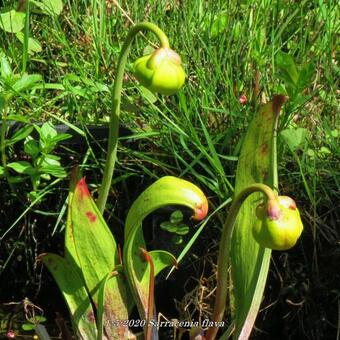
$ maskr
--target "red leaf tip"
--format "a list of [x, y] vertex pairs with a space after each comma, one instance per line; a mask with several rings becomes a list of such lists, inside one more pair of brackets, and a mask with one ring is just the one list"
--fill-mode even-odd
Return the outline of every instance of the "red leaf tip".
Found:
[[85, 177], [82, 177], [79, 181], [77, 185], [77, 190], [78, 188], [79, 192], [81, 198], [87, 197], [91, 196], [90, 195], [86, 182]]
[[195, 211], [195, 213], [193, 217], [192, 218], [197, 221], [199, 221], [203, 220], [206, 216], [208, 212], [208, 202], [205, 196], [204, 195], [204, 199], [203, 202], [202, 202], [196, 206]]

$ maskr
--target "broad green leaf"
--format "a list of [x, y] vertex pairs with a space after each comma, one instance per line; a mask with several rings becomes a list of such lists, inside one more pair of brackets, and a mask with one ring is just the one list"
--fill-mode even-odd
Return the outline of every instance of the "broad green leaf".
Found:
[[40, 172], [51, 175], [57, 178], [64, 178], [67, 176], [67, 172], [65, 170], [61, 165], [57, 164], [43, 164], [40, 168]]
[[74, 331], [75, 331], [79, 339], [86, 340], [91, 340], [96, 339], [97, 331], [94, 312], [86, 289], [82, 279], [73, 263], [69, 263], [63, 258], [54, 254], [44, 254], [39, 257], [47, 267], [53, 276], [68, 306]]
[[30, 89], [38, 82], [39, 82], [42, 80], [42, 76], [38, 74], [34, 74], [28, 75], [29, 74], [24, 74], [21, 78], [12, 85], [13, 90], [20, 93], [22, 91]]
[[278, 77], [285, 82], [287, 92], [290, 97], [294, 97], [296, 93], [298, 80], [299, 78], [299, 73], [294, 61], [292, 57], [289, 54], [279, 51], [276, 57], [276, 61], [278, 72]]
[[15, 33], [20, 31], [24, 28], [25, 22], [25, 18], [26, 14], [22, 12], [18, 12], [13, 9], [12, 10], [2, 13], [0, 13], [0, 28], [7, 32], [11, 33]]
[[[119, 264], [117, 248], [115, 241], [110, 231], [91, 196], [89, 192], [84, 177], [78, 183], [75, 189], [71, 203], [71, 221], [70, 225], [74, 239], [74, 245], [78, 259], [74, 262], [78, 261], [87, 287], [95, 304], [98, 304], [98, 298], [100, 282], [105, 279], [109, 273], [112, 273]], [[112, 326], [115, 320], [128, 320], [128, 314], [127, 309], [130, 297], [124, 277], [120, 274], [111, 278], [106, 284], [104, 303], [104, 324], [105, 330], [109, 337], [113, 339], [119, 339], [127, 332], [127, 327], [123, 326], [118, 328]]]
[[41, 127], [39, 134], [40, 134], [40, 138], [44, 139], [45, 140], [51, 139], [57, 136], [57, 131], [54, 126], [51, 122], [45, 122]]
[[60, 157], [56, 155], [50, 154], [44, 154], [44, 162], [47, 164], [55, 165], [59, 165], [60, 164], [59, 159], [60, 161]]
[[10, 120], [18, 122], [27, 123], [27, 124], [29, 123], [29, 119], [26, 117], [22, 115], [18, 114], [10, 114], [7, 116], [7, 120]]
[[38, 132], [40, 137], [39, 143], [40, 147], [44, 152], [48, 153], [53, 151], [53, 150], [56, 146], [58, 142], [58, 141], [69, 138], [67, 134], [61, 134], [61, 136], [59, 139], [57, 131], [52, 122], [46, 122], [40, 127], [36, 125], [35, 124], [35, 128]]
[[0, 176], [3, 176], [5, 174], [4, 167], [0, 166]]
[[175, 224], [176, 223], [180, 223], [183, 219], [183, 213], [179, 210], [177, 210], [173, 212], [170, 217], [170, 222]]
[[21, 140], [25, 139], [26, 137], [30, 135], [34, 128], [32, 125], [26, 125], [15, 132], [11, 138], [6, 141], [6, 145], [9, 146], [14, 144]]
[[279, 51], [276, 57], [276, 62], [277, 66], [285, 77], [290, 77], [286, 80], [289, 80], [294, 84], [296, 85], [298, 81], [299, 75], [299, 73], [296, 66], [293, 58], [288, 54], [281, 51]]
[[35, 173], [35, 169], [33, 167], [29, 162], [25, 161], [17, 161], [19, 162], [14, 162], [7, 164], [7, 168], [8, 167], [14, 170], [18, 173], [23, 174], [32, 175]]
[[215, 18], [211, 27], [210, 33], [212, 38], [216, 38], [217, 36], [226, 32], [226, 30], [228, 23], [228, 15], [226, 14], [221, 14], [216, 18]]
[[[253, 237], [251, 232], [255, 218], [255, 208], [263, 198], [262, 194], [252, 194], [243, 204], [238, 216], [235, 226], [231, 244], [231, 263], [234, 292], [235, 306], [235, 338], [248, 339], [260, 306], [270, 263], [271, 250], [260, 247]], [[272, 101], [262, 106], [250, 124], [243, 144], [238, 163], [236, 178], [235, 195], [252, 183], [264, 183], [274, 188], [278, 187], [276, 168], [276, 140], [274, 133], [278, 118], [280, 109], [285, 100], [285, 96], [275, 96]]]
[[154, 250], [149, 252], [152, 258], [154, 265], [154, 275], [157, 276], [161, 271], [170, 266], [176, 266], [177, 268], [177, 262], [175, 257], [170, 253], [166, 251], [160, 250]]
[[30, 331], [35, 329], [35, 325], [30, 323], [26, 323], [22, 324], [22, 329], [26, 331]]
[[29, 136], [26, 140], [24, 144], [24, 149], [25, 153], [29, 155], [34, 159], [36, 158], [40, 151], [37, 141], [36, 141], [32, 138]]
[[315, 74], [315, 65], [311, 63], [306, 63], [308, 64], [303, 65], [299, 73], [299, 77], [297, 85], [298, 90], [302, 92], [303, 90], [311, 85], [313, 75]]
[[40, 1], [32, 1], [32, 3], [33, 3], [41, 9], [44, 13], [45, 14], [53, 16], [56, 15], [60, 15], [63, 9], [63, 1], [61, 0], [42, 0]]
[[[28, 53], [32, 54], [37, 53], [42, 51], [42, 47], [40, 43], [36, 39], [29, 37], [28, 40]], [[25, 37], [23, 32], [18, 32], [17, 31], [16, 36], [21, 43], [24, 44], [24, 41]]]
[[184, 224], [181, 224], [177, 226], [175, 233], [179, 235], [185, 235], [189, 232], [189, 228], [188, 226]]
[[36, 316], [28, 318], [27, 320], [32, 323], [42, 323], [47, 321], [46, 317], [40, 315], [36, 315]]
[[0, 114], [5, 107], [6, 105], [6, 100], [4, 95], [0, 93]]
[[77, 183], [71, 203], [71, 224], [73, 232], [74, 241], [77, 251], [78, 257], [86, 284], [91, 294], [96, 292], [98, 283], [102, 281], [107, 274], [111, 273], [118, 264], [117, 249], [115, 241], [103, 218], [99, 212], [88, 190], [84, 177]]
[[64, 140], [66, 140], [72, 137], [72, 135], [67, 133], [61, 133], [54, 137], [52, 137], [50, 141], [56, 145], [58, 143]]
[[14, 76], [13, 75], [13, 72], [8, 59], [5, 55], [1, 53], [0, 56], [1, 56], [0, 61], [0, 70], [1, 78], [2, 78], [6, 81], [8, 81], [10, 77]]
[[160, 223], [160, 225], [161, 229], [165, 230], [169, 232], [175, 232], [177, 228], [177, 225], [171, 222], [167, 221]]
[[285, 142], [288, 146], [291, 152], [295, 152], [306, 140], [308, 136], [308, 131], [304, 128], [291, 129], [293, 128], [289, 129], [286, 129], [282, 131], [281, 131], [280, 135]]
[[150, 90], [143, 86], [139, 86], [139, 88], [143, 95], [147, 100], [149, 102], [152, 104], [154, 104], [157, 100], [157, 98]]
[[181, 205], [189, 207], [194, 211], [196, 219], [203, 219], [206, 215], [208, 207], [206, 198], [200, 189], [191, 183], [175, 177], [169, 176], [165, 176], [155, 182], [140, 194], [129, 210], [126, 220], [125, 227], [124, 262], [124, 268], [141, 319], [146, 319], [148, 315], [148, 298], [150, 282], [150, 269], [147, 263], [141, 256], [140, 248], [146, 249], [142, 228], [142, 223], [145, 217], [155, 210], [168, 205]]

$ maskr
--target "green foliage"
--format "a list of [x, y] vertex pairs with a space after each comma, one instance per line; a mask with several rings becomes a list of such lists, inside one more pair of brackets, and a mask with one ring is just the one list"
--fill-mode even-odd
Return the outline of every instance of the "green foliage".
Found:
[[52, 16], [56, 16], [60, 15], [63, 9], [63, 1], [61, 0], [45, 0], [39, 1], [31, 0], [31, 2], [35, 5], [41, 10], [43, 14], [51, 15]]
[[42, 84], [42, 76], [39, 74], [29, 74], [25, 73], [21, 74], [17, 73], [14, 73], [10, 64], [8, 57], [0, 50], [0, 68], [1, 72], [0, 77], [0, 94], [5, 102], [2, 109], [8, 103], [9, 99], [19, 97], [23, 95], [27, 91], [32, 90], [33, 87]]
[[[59, 134], [51, 122], [46, 122], [41, 127], [35, 124], [33, 125], [27, 125], [18, 130], [10, 139], [6, 140], [6, 147], [11, 146], [24, 139], [24, 151], [31, 159], [31, 161], [17, 161], [8, 163], [7, 167], [13, 170], [20, 175], [27, 175], [31, 181], [33, 190], [30, 193], [31, 198], [37, 197], [37, 193], [42, 181], [50, 180], [52, 176], [58, 178], [64, 178], [67, 174], [60, 162], [60, 157], [53, 154], [53, 153], [60, 142], [71, 137], [69, 134]], [[10, 178], [11, 181], [17, 183], [25, 180], [26, 176], [20, 177], [16, 176]], [[39, 135], [39, 139], [35, 140], [31, 135], [33, 129], [36, 129]]]
[[302, 148], [304, 143], [308, 138], [308, 130], [304, 128], [295, 128], [297, 129], [289, 128], [291, 129], [286, 129], [281, 131], [280, 136], [285, 142], [288, 146], [291, 152], [293, 152], [297, 151], [301, 146]]
[[[268, 273], [271, 254], [271, 249], [260, 246], [253, 237], [251, 231], [256, 223], [255, 210], [261, 198], [261, 194], [257, 193], [247, 199], [243, 204], [237, 219], [231, 245], [231, 255], [232, 275], [234, 286], [236, 336], [249, 337], [259, 309]], [[276, 139], [274, 134], [279, 116], [281, 106], [284, 102], [284, 96], [275, 96], [273, 100], [261, 107], [254, 117], [248, 128], [241, 151], [237, 168], [235, 192], [236, 195], [253, 183], [264, 183], [273, 188], [278, 188], [277, 171]]]
[[[28, 38], [28, 43], [27, 47], [28, 49], [28, 53], [31, 54], [38, 53], [42, 51], [42, 47], [39, 41], [31, 37]], [[17, 31], [16, 36], [20, 42], [24, 45], [25, 43], [25, 37], [23, 32], [18, 32]]]
[[0, 28], [7, 32], [14, 33], [16, 33], [20, 31], [24, 28], [25, 22], [25, 13], [14, 11], [16, 10], [11, 10], [4, 12], [0, 13]]
[[26, 331], [36, 330], [35, 329], [37, 324], [43, 323], [46, 322], [47, 319], [43, 316], [38, 315], [27, 319], [27, 322], [22, 324], [22, 329]]
[[97, 332], [93, 316], [94, 315], [91, 303], [82, 278], [79, 274], [77, 268], [73, 265], [69, 263], [63, 258], [54, 254], [47, 254], [41, 257], [42, 260], [54, 277], [67, 303], [71, 316], [72, 326], [74, 327], [75, 333], [84, 338], [85, 339], [95, 339]]
[[189, 232], [189, 228], [186, 224], [182, 222], [183, 220], [183, 213], [179, 210], [177, 210], [173, 212], [172, 211], [169, 221], [165, 221], [160, 224], [161, 229], [168, 231], [169, 233], [173, 233], [172, 241], [176, 244], [181, 244], [183, 241], [183, 235], [185, 235]]
[[[253, 88], [258, 70], [261, 98], [269, 98], [275, 93], [290, 93], [290, 99], [282, 113], [282, 130], [279, 147], [281, 188], [287, 192], [296, 192], [298, 202], [304, 205], [303, 217], [308, 226], [301, 247], [304, 256], [298, 259], [307, 277], [306, 281], [319, 286], [320, 274], [330, 276], [324, 271], [323, 260], [329, 263], [337, 257], [334, 248], [339, 237], [335, 222], [340, 218], [336, 209], [330, 209], [338, 201], [339, 173], [338, 169], [339, 149], [337, 106], [338, 75], [339, 69], [335, 59], [337, 40], [336, 36], [338, 5], [334, 0], [314, 2], [307, 1], [293, 2], [261, 1], [255, 4], [250, 1], [234, 2], [216, 1], [212, 4], [204, 1], [185, 1], [180, 4], [154, 1], [134, 1], [110, 7], [110, 2], [95, 2], [78, 1], [64, 2], [67, 8], [58, 15], [41, 15], [43, 10], [31, 2], [29, 33], [22, 30], [29, 42], [32, 37], [42, 45], [42, 51], [30, 55], [26, 71], [31, 74], [42, 73], [45, 82], [36, 84], [13, 98], [9, 115], [28, 121], [62, 120], [67, 124], [95, 124], [107, 122], [111, 104], [108, 92], [113, 78], [122, 39], [126, 36], [126, 25], [147, 18], [166, 29], [174, 48], [181, 53], [188, 77], [182, 94], [176, 97], [164, 99], [138, 88], [131, 74], [132, 65], [127, 69], [123, 101], [122, 124], [131, 128], [131, 135], [123, 138], [118, 150], [122, 161], [118, 164], [116, 181], [129, 186], [129, 176], [140, 176], [145, 180], [169, 173], [187, 177], [209, 190], [211, 205], [217, 207], [223, 201], [232, 197], [235, 180], [235, 171], [244, 132], [257, 104]], [[309, 337], [314, 338], [318, 327], [324, 329], [324, 323], [312, 322], [311, 314], [315, 311], [315, 319], [333, 323], [332, 314], [338, 307], [331, 303], [325, 308], [316, 304], [309, 289], [300, 299], [306, 302], [304, 310], [291, 307], [289, 317], [284, 319], [293, 333], [288, 336], [302, 337], [298, 333], [302, 324]], [[23, 69], [23, 44], [15, 35], [0, 29], [1, 48], [6, 52], [7, 66], [1, 62], [1, 92], [6, 75], [20, 74]], [[313, 73], [305, 88], [291, 80], [288, 71], [277, 63], [281, 51], [292, 58], [300, 78], [303, 67], [313, 69]], [[102, 153], [96, 154], [90, 146], [81, 158], [82, 166], [95, 176], [102, 170]], [[135, 56], [139, 55], [144, 46], [154, 44], [153, 35], [138, 36]], [[209, 221], [208, 228], [219, 225], [226, 215], [222, 208]], [[295, 253], [289, 259], [282, 278], [295, 276], [292, 259], [300, 255]], [[21, 221], [31, 219], [31, 204], [20, 212]], [[21, 242], [29, 231], [20, 234], [19, 222], [11, 231]], [[39, 198], [54, 189], [49, 181], [47, 187], [40, 187]], [[216, 154], [213, 158], [203, 127], [207, 130]], [[247, 95], [248, 103], [242, 106], [238, 101], [240, 93]], [[2, 91], [0, 95], [0, 111], [4, 108], [7, 99]], [[7, 6], [2, 12], [14, 9], [12, 1], [4, 1]], [[65, 186], [57, 182], [61, 198]], [[38, 248], [45, 244], [45, 239], [41, 237]], [[274, 294], [268, 289], [266, 301]], [[5, 190], [3, 205], [9, 200]], [[323, 281], [329, 292], [334, 288]], [[270, 325], [264, 325], [263, 330], [270, 332]], [[16, 263], [15, 256], [7, 264]], [[4, 175], [4, 168], [0, 166], [0, 174]], [[222, 163], [222, 169], [218, 166], [217, 159]], [[2, 188], [6, 188], [1, 177]], [[330, 301], [323, 295], [323, 301]], [[3, 242], [10, 241], [5, 236]], [[268, 309], [267, 318], [272, 310]]]
[[[89, 192], [84, 178], [77, 182], [78, 175], [74, 173], [68, 200], [68, 213], [65, 240], [65, 258], [52, 254], [42, 254], [40, 258], [53, 275], [68, 305], [74, 329], [79, 336], [86, 339], [102, 339], [103, 329], [113, 339], [127, 338], [129, 331], [127, 325], [121, 325], [117, 328], [116, 320], [127, 320], [133, 304], [137, 305], [142, 320], [149, 321], [148, 309], [153, 307], [153, 295], [150, 297], [150, 286], [154, 287], [154, 276], [167, 267], [176, 264], [176, 260], [170, 253], [160, 250], [150, 252], [150, 263], [143, 260], [141, 251], [145, 246], [142, 230], [143, 219], [150, 213], [159, 208], [168, 204], [180, 204], [190, 207], [195, 213], [207, 203], [205, 196], [197, 187], [186, 181], [170, 176], [161, 178], [145, 190], [136, 200], [129, 211], [126, 221], [123, 259], [122, 263], [115, 240], [98, 209]], [[91, 305], [90, 301], [94, 302], [95, 309]], [[152, 307], [148, 304], [152, 300]]]
[[279, 79], [283, 81], [288, 95], [289, 95], [293, 101], [297, 95], [301, 94], [301, 92], [311, 84], [312, 78], [315, 72], [315, 67], [312, 63], [308, 63], [304, 65], [300, 68], [297, 67], [292, 57], [288, 54], [280, 51], [276, 57], [276, 63], [278, 71], [277, 75]]
[[[124, 234], [125, 235], [124, 252], [124, 256], [125, 260], [124, 265], [130, 285], [141, 319], [148, 319], [148, 312], [151, 307], [147, 304], [149, 293], [150, 284], [152, 283], [151, 270], [144, 259], [136, 252], [136, 249], [145, 249], [146, 246], [142, 230], [142, 222], [147, 215], [152, 212], [161, 207], [172, 204], [182, 205], [191, 209], [194, 213], [193, 218], [199, 219], [203, 219], [206, 215], [208, 211], [208, 202], [202, 191], [198, 187], [187, 181], [171, 176], [166, 176], [161, 178], [151, 185], [141, 194], [140, 194], [131, 207], [126, 218]], [[166, 264], [174, 265], [173, 256], [168, 253], [162, 261]], [[162, 258], [158, 256], [156, 257], [152, 256], [153, 261], [156, 259], [161, 260]], [[157, 262], [153, 267], [157, 268]], [[201, 210], [202, 214], [197, 215]]]

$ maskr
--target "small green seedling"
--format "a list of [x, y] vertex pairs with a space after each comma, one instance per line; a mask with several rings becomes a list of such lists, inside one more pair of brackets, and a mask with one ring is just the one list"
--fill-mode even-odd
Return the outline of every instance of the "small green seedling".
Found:
[[[9, 61], [5, 54], [0, 51], [0, 105], [1, 121], [0, 144], [0, 154], [1, 158], [0, 175], [5, 177], [13, 189], [12, 185], [17, 179], [15, 178], [12, 180], [7, 158], [7, 149], [12, 147], [15, 144], [21, 141], [31, 134], [34, 127], [23, 117], [16, 115], [10, 115], [9, 106], [12, 98], [17, 97], [24, 96], [26, 91], [31, 90], [33, 87], [42, 82], [42, 77], [38, 74], [32, 74], [30, 75], [25, 73], [21, 74], [13, 72]], [[24, 123], [24, 126], [20, 129], [8, 140], [7, 137], [7, 133], [9, 122], [17, 120]], [[13, 167], [20, 171], [25, 172], [25, 163], [23, 169], [20, 165], [12, 164]]]
[[[33, 187], [29, 195], [30, 199], [34, 200], [37, 196], [39, 188], [45, 181], [49, 181], [52, 177], [63, 178], [67, 176], [65, 169], [61, 165], [59, 157], [53, 154], [59, 142], [70, 138], [70, 134], [59, 134], [51, 122], [47, 122], [40, 126], [36, 124], [31, 124], [28, 119], [22, 116], [10, 114], [9, 106], [13, 97], [25, 96], [25, 92], [31, 90], [36, 86], [42, 84], [42, 77], [38, 74], [22, 74], [14, 73], [7, 57], [2, 53], [0, 53], [0, 111], [2, 115], [0, 141], [1, 164], [0, 169], [0, 176], [6, 177], [7, 180], [12, 187], [17, 183], [20, 183], [29, 178]], [[14, 154], [14, 148], [20, 141], [24, 143], [25, 160], [9, 161]], [[24, 125], [10, 137], [6, 136], [12, 122], [18, 122]], [[35, 129], [38, 134], [38, 140], [35, 140], [32, 135]]]
[[22, 329], [25, 331], [33, 331], [35, 330], [37, 325], [42, 323], [46, 322], [47, 319], [43, 316], [38, 316], [31, 317], [26, 320], [28, 321], [22, 324]]
[[[26, 125], [15, 133], [11, 138], [6, 140], [5, 145], [9, 147], [24, 139], [24, 151], [28, 160], [22, 160], [11, 162], [6, 164], [7, 169], [11, 170], [8, 179], [12, 184], [22, 182], [29, 178], [32, 184], [32, 190], [29, 194], [31, 200], [34, 200], [38, 193], [39, 188], [42, 186], [44, 181], [50, 181], [51, 176], [58, 178], [64, 178], [68, 175], [60, 161], [60, 157], [53, 154], [59, 142], [70, 138], [70, 134], [59, 134], [51, 122], [47, 122], [40, 126], [35, 124]], [[35, 139], [30, 135], [34, 128], [37, 131], [39, 136], [38, 140]]]
[[173, 234], [172, 241], [176, 244], [181, 244], [183, 241], [183, 236], [187, 234], [189, 231], [189, 227], [184, 223], [183, 222], [183, 213], [179, 210], [177, 210], [173, 212], [172, 211], [169, 221], [165, 221], [160, 224], [161, 229]]

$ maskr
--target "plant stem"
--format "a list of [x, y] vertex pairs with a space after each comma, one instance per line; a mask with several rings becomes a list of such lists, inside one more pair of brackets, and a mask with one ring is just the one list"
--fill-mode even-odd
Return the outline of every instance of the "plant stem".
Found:
[[3, 110], [2, 118], [1, 133], [0, 140], [1, 158], [2, 165], [4, 169], [6, 176], [7, 178], [7, 163], [5, 151], [5, 140], [7, 124], [6, 124], [8, 109], [6, 106]]
[[37, 334], [39, 338], [39, 339], [44, 340], [51, 340], [51, 339], [45, 327], [46, 326], [44, 326], [40, 324], [39, 324], [35, 326], [35, 331]]
[[155, 283], [154, 268], [154, 264], [151, 256], [147, 251], [146, 249], [140, 248], [142, 255], [149, 264], [150, 268], [150, 277], [149, 286], [148, 299], [148, 303], [146, 319], [146, 326], [144, 327], [145, 339], [146, 340], [151, 340], [152, 338], [152, 334], [154, 326], [150, 323], [153, 318], [154, 314], [154, 287]]
[[208, 329], [206, 337], [206, 340], [211, 340], [215, 339], [218, 329], [218, 324], [222, 319], [224, 314], [228, 289], [227, 285], [230, 244], [235, 223], [238, 213], [243, 203], [250, 194], [257, 192], [262, 192], [268, 200], [275, 200], [277, 197], [274, 191], [267, 185], [259, 183], [256, 183], [249, 186], [239, 193], [237, 197], [233, 201], [228, 215], [223, 227], [219, 250], [219, 253], [217, 265], [217, 285], [213, 318], [214, 326]]
[[147, 22], [144, 22], [137, 24], [131, 28], [126, 38], [121, 50], [118, 62], [117, 72], [114, 80], [112, 96], [112, 110], [110, 118], [108, 145], [107, 156], [102, 181], [97, 202], [97, 206], [102, 214], [104, 211], [111, 184], [114, 169], [116, 160], [119, 129], [120, 108], [123, 79], [125, 67], [131, 44], [133, 39], [140, 30], [147, 30], [153, 32], [160, 41], [161, 47], [165, 48], [169, 48], [169, 44], [168, 39], [164, 32], [155, 25], [155, 24]]
[[4, 109], [3, 107], [2, 121], [0, 139], [0, 145], [1, 161], [3, 168], [4, 174], [12, 191], [14, 192], [14, 189], [11, 182], [10, 181], [10, 175], [7, 167], [6, 146], [6, 135], [7, 123], [8, 107], [6, 103]]

